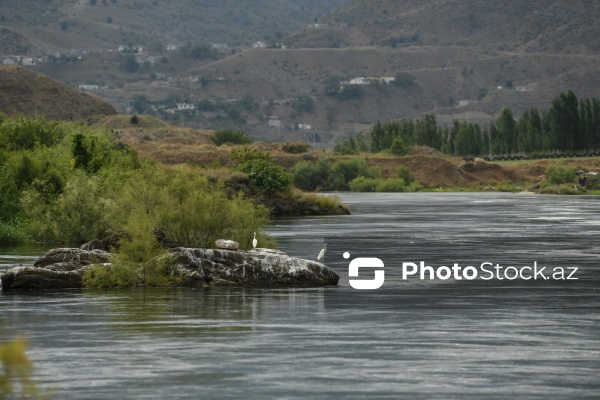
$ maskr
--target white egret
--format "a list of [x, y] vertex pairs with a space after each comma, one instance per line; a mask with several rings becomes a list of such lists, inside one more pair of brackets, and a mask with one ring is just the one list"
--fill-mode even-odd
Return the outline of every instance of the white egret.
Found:
[[256, 234], [254, 231], [254, 237], [252, 242], [253, 246], [253, 248], [256, 248], [258, 243], [257, 239], [256, 238]]
[[327, 247], [327, 245], [328, 244], [324, 243], [324, 247], [320, 252], [318, 255], [318, 260], [324, 259], [323, 260], [323, 265], [325, 262], [325, 255]]

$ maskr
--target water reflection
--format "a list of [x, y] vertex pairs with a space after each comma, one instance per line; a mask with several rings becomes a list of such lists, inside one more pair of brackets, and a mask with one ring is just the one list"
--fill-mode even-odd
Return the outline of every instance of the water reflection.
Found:
[[[221, 332], [235, 332], [252, 331], [258, 329], [255, 322], [266, 318], [286, 316], [296, 312], [318, 314], [324, 311], [324, 289], [282, 289], [222, 288], [204, 289], [170, 288], [135, 288], [124, 290], [94, 290], [11, 292], [3, 293], [0, 299], [0, 310], [6, 310], [0, 314], [0, 324], [2, 335], [7, 337], [18, 332], [28, 332], [28, 325], [57, 325], [64, 329], [102, 325], [102, 329], [125, 333], [150, 333], [154, 335], [177, 337], [211, 335]], [[38, 314], [33, 322], [30, 315], [34, 312]]]
[[33, 264], [41, 254], [52, 248], [58, 247], [55, 244], [24, 244], [20, 245], [14, 245], [0, 246], [0, 273], [8, 269], [18, 265], [29, 264]]

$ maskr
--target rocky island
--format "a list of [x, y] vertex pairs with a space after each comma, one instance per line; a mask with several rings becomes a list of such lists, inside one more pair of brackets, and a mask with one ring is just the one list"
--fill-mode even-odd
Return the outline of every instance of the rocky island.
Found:
[[[259, 248], [246, 251], [238, 250], [234, 247], [211, 249], [176, 247], [169, 249], [168, 255], [162, 256], [171, 267], [172, 285], [188, 287], [239, 286], [266, 287], [320, 287], [337, 285], [339, 277], [333, 270], [319, 263], [289, 256], [285, 253], [277, 250]], [[113, 268], [111, 262], [111, 253], [107, 251], [105, 245], [109, 242], [96, 240], [85, 244], [79, 248], [60, 248], [49, 250], [32, 265], [13, 268], [0, 276], [3, 290], [22, 289], [74, 289], [83, 287], [83, 275], [87, 269], [100, 265], [107, 269]]]

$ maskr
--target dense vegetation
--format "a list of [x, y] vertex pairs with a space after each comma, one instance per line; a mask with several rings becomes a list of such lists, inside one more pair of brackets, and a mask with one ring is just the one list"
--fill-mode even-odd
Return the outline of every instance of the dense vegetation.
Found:
[[292, 177], [281, 167], [274, 165], [270, 155], [268, 153], [259, 151], [245, 147], [231, 150], [229, 157], [237, 164], [237, 169], [247, 175], [250, 183], [251, 188], [255, 191], [263, 194], [272, 195], [278, 192], [285, 193], [291, 191]]
[[220, 130], [214, 133], [210, 136], [210, 140], [218, 146], [226, 143], [233, 144], [248, 144], [254, 141], [242, 131]]
[[397, 177], [382, 179], [380, 171], [376, 168], [367, 166], [366, 160], [359, 158], [341, 160], [331, 163], [324, 159], [320, 159], [315, 163], [303, 161], [295, 165], [292, 171], [294, 186], [306, 191], [327, 190], [337, 190], [363, 192], [406, 192], [417, 191], [422, 188], [415, 180], [407, 167], [401, 167], [397, 172]]
[[441, 127], [430, 114], [415, 120], [401, 119], [383, 123], [375, 123], [367, 137], [363, 135], [351, 138], [337, 145], [336, 150], [344, 154], [353, 154], [369, 150], [373, 152], [387, 151], [399, 155], [405, 154], [410, 146], [420, 145], [428, 146], [452, 155], [468, 157], [498, 155], [528, 155], [595, 151], [600, 149], [600, 100], [596, 98], [578, 99], [572, 91], [563, 92], [553, 100], [550, 108], [542, 112], [534, 108], [527, 110], [516, 120], [511, 110], [505, 107], [496, 121], [485, 127], [474, 123], [455, 121], [451, 127]]
[[[216, 238], [225, 237], [238, 240], [244, 248], [250, 247], [251, 232], [259, 231], [268, 220], [268, 211], [241, 195], [233, 195], [220, 182], [210, 182], [200, 172], [200, 168], [188, 166], [167, 167], [151, 162], [140, 162], [135, 150], [114, 141], [114, 134], [109, 130], [94, 130], [82, 124], [46, 121], [41, 118], [22, 118], [14, 119], [2, 117], [0, 124], [0, 244], [29, 240], [53, 242], [81, 243], [123, 229], [141, 236], [151, 234], [155, 230], [159, 230], [186, 245], [210, 247]], [[281, 189], [288, 190], [280, 183], [253, 181], [257, 191], [270, 192]], [[280, 172], [269, 160], [265, 160], [259, 178]]]

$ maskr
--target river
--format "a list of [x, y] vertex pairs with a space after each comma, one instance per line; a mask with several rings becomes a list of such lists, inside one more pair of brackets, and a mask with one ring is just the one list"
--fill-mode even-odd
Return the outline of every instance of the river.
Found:
[[[30, 340], [29, 354], [36, 367], [35, 380], [45, 390], [55, 385], [59, 399], [145, 398], [150, 399], [244, 398], [249, 399], [280, 398], [485, 399], [597, 399], [600, 395], [600, 205], [600, 198], [487, 193], [422, 193], [413, 194], [343, 194], [341, 199], [352, 207], [353, 215], [278, 219], [268, 231], [288, 254], [315, 260], [325, 240], [328, 245], [325, 262], [342, 276], [336, 288], [257, 290], [236, 288], [188, 289], [146, 289], [52, 292], [11, 292], [0, 295], [0, 341], [23, 333]], [[402, 262], [418, 264], [422, 261], [436, 272], [443, 266], [473, 266], [481, 275], [481, 263], [502, 267], [502, 279], [419, 279], [418, 273], [405, 280], [402, 274]], [[348, 273], [349, 262], [360, 257], [381, 258], [386, 282], [377, 290], [356, 290], [350, 285]], [[0, 248], [0, 264], [27, 263], [36, 251], [17, 251]], [[539, 265], [547, 279], [508, 279], [525, 266], [531, 268], [523, 277], [533, 277], [533, 265]], [[373, 278], [372, 269], [360, 268], [361, 280]], [[559, 267], [565, 271], [564, 279], [553, 279], [552, 272]]]

